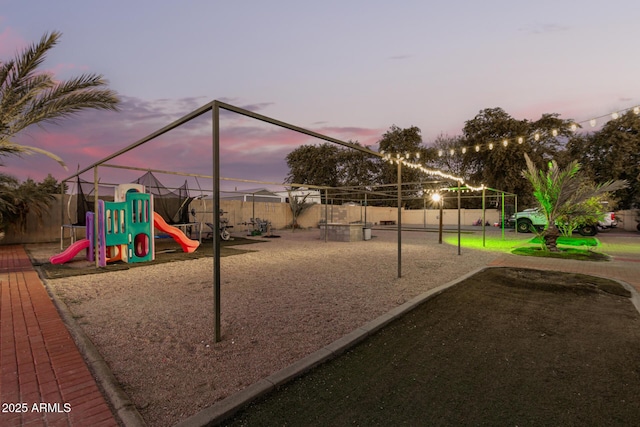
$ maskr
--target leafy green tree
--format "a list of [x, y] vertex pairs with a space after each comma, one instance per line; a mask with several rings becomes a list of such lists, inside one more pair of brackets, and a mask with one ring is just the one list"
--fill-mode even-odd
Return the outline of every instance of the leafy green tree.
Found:
[[598, 218], [601, 218], [604, 212], [600, 197], [592, 197], [581, 204], [581, 209], [578, 211], [567, 212], [559, 215], [556, 224], [561, 234], [566, 237], [570, 237], [577, 228], [584, 225], [589, 225], [597, 227]]
[[[543, 114], [538, 121], [518, 120], [513, 118], [501, 108], [484, 109], [473, 119], [466, 122], [463, 131], [467, 146], [465, 158], [468, 163], [469, 181], [477, 185], [483, 184], [489, 187], [517, 194], [521, 205], [528, 205], [534, 203], [525, 183], [520, 179], [522, 170], [526, 167], [523, 154], [528, 154], [535, 162], [540, 163], [557, 157], [557, 153], [562, 147], [562, 141], [572, 134], [571, 128], [572, 121], [559, 119], [557, 114]], [[493, 148], [488, 148], [489, 144], [493, 144]], [[503, 145], [506, 139], [507, 145]]]
[[585, 165], [585, 171], [594, 181], [615, 180], [627, 180], [629, 186], [614, 193], [614, 197], [618, 199], [618, 206], [623, 209], [629, 209], [640, 206], [640, 115], [630, 111], [617, 118], [606, 123], [602, 129], [592, 134], [579, 138], [572, 139], [566, 146], [570, 157], [575, 158]]
[[601, 185], [589, 185], [579, 173], [581, 165], [574, 160], [565, 168], [560, 168], [555, 160], [549, 161], [547, 171], [540, 170], [526, 153], [525, 156], [527, 168], [522, 171], [522, 175], [533, 185], [533, 194], [538, 203], [540, 210], [545, 216], [548, 224], [542, 234], [544, 246], [549, 251], [558, 252], [557, 241], [560, 233], [556, 223], [561, 216], [571, 217], [588, 214], [585, 202], [590, 199], [602, 197], [609, 192], [624, 188], [627, 184], [623, 181], [609, 181]]
[[286, 183], [291, 183], [324, 186], [336, 187], [340, 185], [340, 180], [339, 165], [340, 149], [334, 144], [326, 142], [320, 145], [303, 145], [289, 153], [286, 157], [286, 161], [289, 168], [289, 172], [286, 178]]
[[[424, 153], [422, 142], [421, 132], [419, 128], [414, 126], [403, 129], [393, 124], [390, 129], [384, 134], [378, 144], [380, 152], [390, 153], [394, 155], [400, 154], [415, 159], [416, 153]], [[397, 165], [381, 161], [378, 182], [382, 184], [394, 184], [398, 182]], [[406, 183], [419, 181], [421, 177], [421, 172], [414, 169], [402, 168], [402, 182]]]
[[471, 175], [470, 170], [470, 157], [466, 156], [462, 153], [462, 149], [469, 145], [467, 141], [464, 137], [460, 136], [451, 137], [443, 135], [439, 135], [432, 144], [432, 149], [425, 154], [425, 161], [429, 167], [469, 180]]
[[[419, 161], [415, 156], [419, 153], [421, 157], [420, 162], [423, 162], [427, 150], [422, 145], [421, 130], [417, 127], [413, 126], [403, 129], [394, 124], [382, 137], [379, 143], [379, 151], [408, 158], [409, 161]], [[422, 186], [420, 182], [426, 179], [423, 173], [417, 169], [401, 167], [401, 177], [404, 195], [410, 198], [419, 196], [422, 191]], [[398, 181], [398, 169], [397, 164], [379, 160], [379, 165], [378, 176], [376, 180], [377, 184], [396, 184]], [[410, 205], [410, 202], [406, 202], [405, 205]], [[419, 202], [420, 206], [423, 202]]]
[[0, 224], [6, 225], [9, 224], [14, 225], [18, 231], [25, 232], [27, 217], [30, 212], [35, 213], [41, 219], [43, 214], [48, 213], [48, 208], [55, 195], [60, 193], [60, 185], [50, 174], [43, 182], [38, 183], [31, 179], [28, 179], [21, 184], [14, 178], [4, 174], [0, 174]]

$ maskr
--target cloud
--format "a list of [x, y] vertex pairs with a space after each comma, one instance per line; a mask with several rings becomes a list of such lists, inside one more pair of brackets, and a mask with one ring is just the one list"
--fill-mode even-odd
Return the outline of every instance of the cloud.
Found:
[[[40, 182], [49, 172], [59, 181], [77, 171], [78, 166], [83, 169], [139, 141], [210, 101], [199, 97], [194, 98], [147, 100], [123, 96], [119, 112], [88, 110], [54, 125], [31, 128], [15, 140], [20, 143], [39, 147], [61, 156], [70, 168], [64, 171], [56, 162], [42, 155], [33, 155], [20, 158], [5, 158], [5, 165], [0, 172], [8, 173], [23, 180], [29, 177]], [[304, 144], [322, 144], [324, 140], [244, 117], [243, 120], [221, 120], [220, 143], [221, 176], [282, 183], [288, 172], [285, 159], [288, 153]], [[212, 149], [211, 114], [204, 114], [187, 124], [166, 133], [107, 163], [132, 167], [208, 175], [212, 174]], [[325, 125], [308, 129], [344, 141], [357, 141], [364, 145], [374, 145], [384, 133], [384, 129], [330, 126]], [[130, 182], [144, 172], [99, 167], [102, 182]], [[258, 103], [242, 106], [255, 111], [266, 108], [272, 103]], [[168, 180], [177, 184], [184, 181], [183, 177], [169, 177], [165, 175], [158, 178], [163, 182]], [[92, 170], [82, 177], [92, 179]]]
[[571, 29], [571, 27], [555, 23], [539, 23], [532, 26], [524, 27], [519, 28], [519, 32], [520, 31], [531, 34], [541, 34], [561, 32], [567, 31]]
[[414, 55], [408, 54], [401, 54], [397, 55], [391, 56], [387, 59], [395, 60], [399, 60], [411, 58]]

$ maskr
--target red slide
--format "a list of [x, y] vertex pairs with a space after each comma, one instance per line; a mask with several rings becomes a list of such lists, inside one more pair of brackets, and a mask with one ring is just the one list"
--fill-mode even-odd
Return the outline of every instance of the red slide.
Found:
[[91, 242], [87, 239], [82, 239], [75, 242], [62, 252], [56, 255], [51, 256], [49, 260], [51, 264], [60, 264], [65, 263], [70, 261], [81, 251], [88, 248]]
[[154, 212], [154, 227], [172, 237], [176, 242], [180, 244], [184, 252], [191, 253], [195, 251], [199, 247], [200, 243], [197, 241], [190, 239], [178, 228], [168, 224], [166, 222], [160, 215]]

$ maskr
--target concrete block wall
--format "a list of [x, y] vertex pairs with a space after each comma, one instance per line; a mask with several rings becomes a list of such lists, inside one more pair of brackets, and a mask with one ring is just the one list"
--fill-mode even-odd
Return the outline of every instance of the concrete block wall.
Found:
[[[28, 215], [26, 233], [21, 233], [17, 230], [7, 229], [1, 244], [53, 242], [59, 241], [61, 224], [71, 223], [69, 216], [75, 216], [74, 201], [69, 205], [69, 197], [56, 196], [47, 214], [40, 219], [34, 214]], [[340, 223], [366, 222], [376, 224], [386, 220], [397, 221], [397, 207], [371, 207], [340, 205], [324, 205], [314, 204], [298, 218], [298, 224], [304, 228], [317, 228], [319, 223], [326, 221]], [[228, 201], [222, 200], [221, 207], [230, 223], [234, 227], [232, 231], [237, 232], [247, 229], [247, 224], [253, 217], [271, 221], [273, 230], [282, 229], [292, 224], [292, 214], [288, 203]], [[438, 226], [439, 209], [415, 210], [402, 210], [401, 212], [403, 225], [430, 226]], [[192, 200], [190, 207], [196, 214], [190, 218], [194, 221], [213, 223], [212, 201], [208, 200]], [[470, 225], [482, 216], [481, 209], [462, 209], [461, 214], [462, 225]], [[443, 214], [443, 225], [457, 225], [457, 209], [444, 209]], [[486, 219], [492, 224], [499, 221], [499, 212], [492, 209], [486, 211]], [[625, 227], [635, 227], [636, 223], [630, 212], [624, 220]], [[79, 239], [85, 234], [81, 228], [78, 232]], [[203, 230], [209, 230], [204, 225]]]

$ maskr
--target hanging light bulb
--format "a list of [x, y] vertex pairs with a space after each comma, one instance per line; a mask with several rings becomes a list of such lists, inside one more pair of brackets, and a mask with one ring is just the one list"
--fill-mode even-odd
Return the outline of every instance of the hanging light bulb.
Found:
[[420, 159], [420, 152], [416, 152], [416, 159]]
[[450, 154], [452, 157], [455, 153], [455, 150], [454, 149], [450, 149]]
[[517, 142], [519, 143], [517, 144], [522, 144], [523, 142], [523, 137], [518, 137]]
[[462, 154], [465, 154], [467, 150], [466, 146], [465, 148], [464, 146], [461, 150]]
[[633, 108], [633, 112], [636, 114], [640, 114], [640, 107], [638, 106], [637, 106]]
[[506, 139], [504, 140], [503, 141], [503, 146], [506, 147], [508, 146], [508, 140]]
[[595, 127], [597, 122], [596, 119], [591, 119], [589, 123], [590, 123], [591, 127]]
[[438, 156], [441, 157], [442, 157], [443, 153], [443, 152], [442, 150], [438, 150]]
[[478, 145], [475, 146], [475, 151], [478, 152], [480, 151], [480, 146]]
[[575, 132], [577, 129], [577, 124], [573, 123], [570, 126], [571, 131]]
[[558, 130], [557, 129], [554, 129], [552, 130], [552, 134], [555, 138], [558, 134]]
[[540, 139], [540, 135], [537, 131], [534, 135], [534, 140], [537, 141]]
[[490, 143], [488, 147], [489, 147], [490, 150], [492, 150], [494, 146], [493, 143]]
[[613, 112], [611, 116], [614, 120], [619, 118], [619, 114], [617, 112]]

